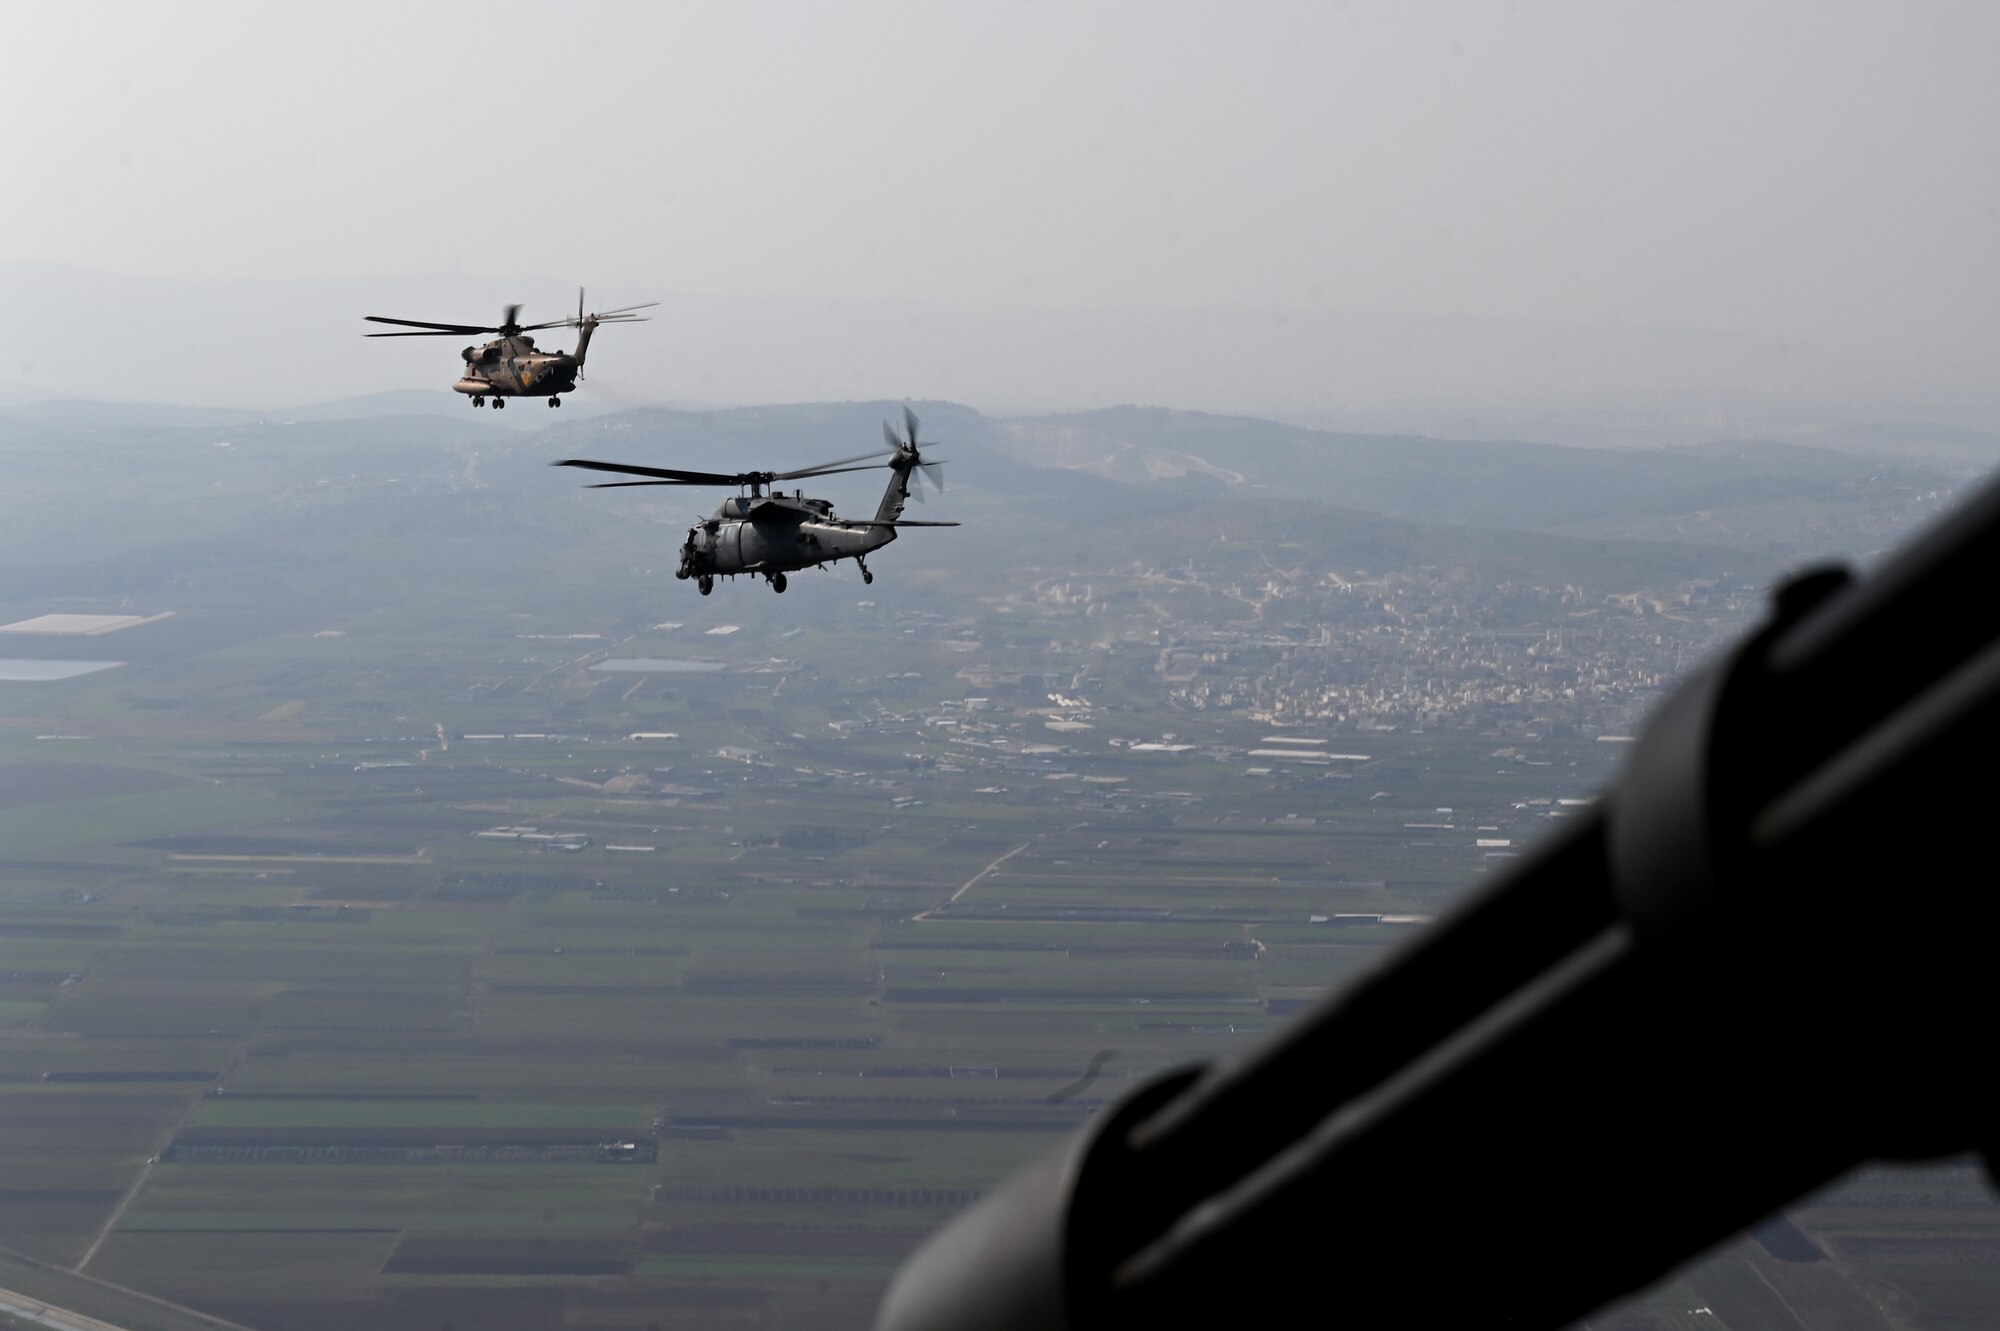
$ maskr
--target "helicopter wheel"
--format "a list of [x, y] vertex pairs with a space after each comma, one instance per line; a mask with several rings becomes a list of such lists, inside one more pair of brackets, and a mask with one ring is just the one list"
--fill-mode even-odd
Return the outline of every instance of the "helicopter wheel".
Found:
[[562, 404], [559, 396], [551, 396], [548, 400], [548, 405], [552, 408], [559, 408]]
[[864, 568], [863, 571], [864, 584], [872, 584], [873, 580], [873, 576], [872, 572]]
[[786, 574], [780, 572], [772, 575], [769, 581], [774, 592], [781, 594], [786, 590], [787, 584]]
[[504, 398], [496, 396], [492, 401], [492, 405], [494, 409], [503, 409], [506, 403]]
[[709, 595], [713, 592], [714, 581], [712, 576], [704, 575], [699, 578], [698, 585], [701, 594], [705, 596]]
[[476, 395], [471, 398], [471, 404], [476, 408], [485, 407], [485, 397]]

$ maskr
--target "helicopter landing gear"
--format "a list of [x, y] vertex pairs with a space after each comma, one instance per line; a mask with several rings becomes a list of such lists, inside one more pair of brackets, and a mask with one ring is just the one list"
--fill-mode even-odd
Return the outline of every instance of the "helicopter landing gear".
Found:
[[471, 404], [476, 408], [484, 407], [486, 402], [484, 395], [476, 395], [471, 398]]
[[769, 576], [769, 582], [774, 592], [781, 594], [787, 589], [787, 576], [782, 572], [777, 572]]
[[554, 408], [559, 408], [562, 404], [559, 396], [551, 396], [548, 400], [549, 407]]
[[872, 584], [873, 580], [873, 574], [867, 567], [864, 560], [858, 557], [856, 561], [862, 573], [865, 584]]
[[712, 594], [714, 583], [713, 577], [709, 575], [701, 575], [698, 581], [698, 585], [701, 595], [706, 596]]
[[503, 409], [506, 405], [505, 399], [496, 395], [492, 400], [492, 407], [495, 409]]

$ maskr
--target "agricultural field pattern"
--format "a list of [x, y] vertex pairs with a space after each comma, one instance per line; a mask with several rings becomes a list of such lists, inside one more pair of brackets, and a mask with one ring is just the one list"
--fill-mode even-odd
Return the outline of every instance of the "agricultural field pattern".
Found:
[[[531, 431], [477, 417], [15, 414], [0, 421], [8, 484], [0, 553], [0, 1288], [140, 1331], [224, 1324], [270, 1331], [864, 1327], [895, 1265], [934, 1227], [1152, 1073], [1240, 1051], [1407, 939], [1595, 798], [1664, 689], [1757, 618], [1772, 580], [1809, 558], [1868, 560], [1948, 504], [1976, 473], [1964, 456], [1749, 441], [1624, 451], [1315, 434], [1265, 422], [1132, 409], [1011, 421], [919, 402], [950, 486], [917, 514], [966, 526], [907, 533], [871, 565], [795, 575], [785, 596], [741, 578], [704, 597], [673, 577], [677, 546], [706, 495], [586, 491], [552, 459], [605, 456], [660, 466], [796, 466], [866, 448], [897, 403], [602, 414]], [[1940, 1331], [1986, 1324], [2000, 1300], [2000, 1209], [1975, 1161], [1855, 1176], [1589, 1324], [1601, 1331]], [[880, 479], [825, 481], [843, 513], [871, 513]], [[1691, 1068], [1661, 1068], [1661, 1096], [1728, 1095]], [[1466, 1242], [1440, 1195], [1436, 1243]]]

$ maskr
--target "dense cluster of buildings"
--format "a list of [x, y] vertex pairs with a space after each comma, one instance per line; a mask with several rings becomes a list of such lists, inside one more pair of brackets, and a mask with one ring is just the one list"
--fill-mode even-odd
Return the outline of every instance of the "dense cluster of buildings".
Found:
[[1689, 582], [1658, 595], [1634, 592], [1591, 599], [1574, 587], [1546, 587], [1499, 582], [1473, 599], [1426, 569], [1363, 581], [1332, 575], [1306, 585], [1264, 584], [1263, 622], [1254, 627], [1227, 626], [1162, 629], [1158, 666], [1173, 706], [1190, 710], [1239, 709], [1274, 723], [1309, 723], [1359, 729], [1457, 727], [1610, 733], [1631, 728], [1670, 682], [1744, 627], [1760, 603], [1759, 590], [1721, 578]]
[[[1420, 569], [1377, 576], [1265, 572], [1256, 584], [1220, 588], [1232, 612], [1253, 605], [1256, 617], [1209, 624], [1168, 614], [1153, 631], [1152, 667], [1173, 709], [1245, 713], [1265, 722], [1369, 729], [1454, 727], [1615, 732], [1632, 727], [1670, 682], [1744, 628], [1761, 603], [1761, 589], [1726, 577], [1687, 581], [1664, 589], [1591, 596], [1578, 588], [1506, 581], [1471, 586], [1463, 570]], [[1067, 584], [1052, 590], [1047, 604], [1075, 609], [1090, 596]], [[1155, 590], [1145, 600], [1170, 611], [1198, 600]]]

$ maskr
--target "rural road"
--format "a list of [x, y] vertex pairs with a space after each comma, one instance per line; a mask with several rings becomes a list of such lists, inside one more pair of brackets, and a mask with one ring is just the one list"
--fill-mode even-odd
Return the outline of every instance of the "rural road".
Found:
[[30, 1296], [6, 1289], [0, 1289], [0, 1312], [22, 1321], [59, 1331], [125, 1331], [121, 1327], [76, 1312], [46, 1304]]
[[[115, 1229], [129, 1207], [145, 1188], [155, 1167], [167, 1149], [202, 1105], [205, 1097], [197, 1095], [160, 1139], [156, 1147], [96, 1234], [88, 1247], [73, 1269], [76, 1273], [83, 1274]], [[242, 1061], [243, 1054], [240, 1049], [214, 1080], [213, 1085], [224, 1086]]]
[[[982, 879], [996, 871], [1000, 866], [1032, 845], [1032, 841], [1023, 843], [993, 860], [954, 891], [943, 905], [955, 904], [967, 891]], [[938, 907], [933, 907], [913, 917], [917, 922], [931, 918]]]

